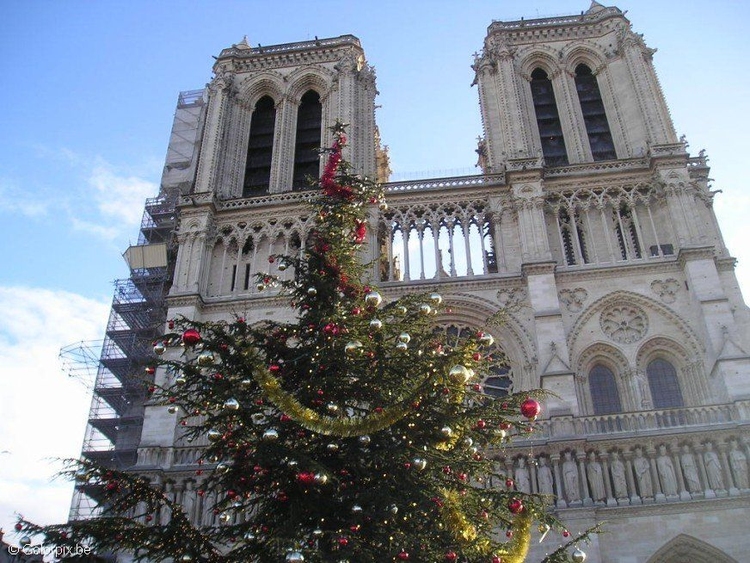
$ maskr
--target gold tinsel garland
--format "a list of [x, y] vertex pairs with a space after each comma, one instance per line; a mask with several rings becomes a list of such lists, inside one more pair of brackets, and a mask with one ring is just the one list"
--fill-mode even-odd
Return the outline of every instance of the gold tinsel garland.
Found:
[[406, 416], [412, 409], [410, 400], [406, 400], [365, 417], [351, 418], [335, 418], [322, 415], [303, 405], [294, 397], [282, 389], [279, 381], [268, 372], [257, 370], [252, 376], [265, 392], [267, 398], [279, 409], [297, 423], [308, 430], [324, 435], [343, 437], [353, 437], [376, 432], [384, 429], [394, 424]]
[[[471, 549], [478, 551], [484, 555], [492, 555], [493, 551], [491, 543], [487, 537], [479, 537], [476, 528], [471, 523], [460, 507], [461, 503], [457, 492], [443, 489], [442, 493], [443, 507], [442, 514], [446, 528], [452, 530], [456, 541]], [[531, 529], [533, 521], [533, 516], [529, 510], [525, 509], [514, 519], [511, 527], [512, 539], [500, 550], [495, 551], [493, 555], [501, 555], [504, 563], [523, 563], [527, 557], [531, 541]]]

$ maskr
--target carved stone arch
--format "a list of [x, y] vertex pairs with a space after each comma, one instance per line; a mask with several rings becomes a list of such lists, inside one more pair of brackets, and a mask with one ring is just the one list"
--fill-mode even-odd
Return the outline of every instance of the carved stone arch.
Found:
[[[694, 331], [682, 317], [669, 307], [649, 297], [631, 291], [621, 290], [606, 295], [593, 302], [578, 318], [568, 334], [567, 340], [569, 349], [572, 357], [580, 356], [582, 344], [590, 341], [590, 334], [583, 333], [585, 327], [592, 324], [596, 316], [600, 315], [607, 309], [617, 304], [625, 304], [645, 311], [648, 316], [654, 319], [658, 316], [665, 320], [670, 334], [666, 334], [662, 332], [662, 336], [670, 337], [679, 342], [687, 349], [696, 350], [701, 358], [705, 351], [705, 347]], [[591, 325], [591, 330], [604, 332], [601, 328], [596, 329]], [[635, 344], [641, 338], [626, 343]], [[629, 358], [635, 365], [635, 356]], [[645, 333], [642, 338], [646, 338], [649, 333]], [[651, 320], [650, 325], [655, 326]]]
[[648, 363], [653, 359], [662, 358], [668, 360], [674, 364], [676, 368], [683, 368], [697, 359], [690, 355], [686, 348], [672, 339], [661, 336], [657, 336], [649, 339], [641, 345], [636, 354], [636, 367], [644, 371]]
[[524, 79], [530, 82], [532, 73], [536, 68], [540, 68], [545, 71], [550, 79], [557, 75], [562, 69], [559, 63], [559, 52], [553, 48], [543, 45], [536, 45], [518, 54], [518, 58], [519, 62], [518, 66], [519, 72]]
[[572, 364], [576, 374], [576, 393], [583, 412], [592, 414], [595, 412], [589, 384], [589, 374], [595, 366], [602, 365], [611, 370], [615, 377], [620, 403], [623, 408], [627, 404], [628, 392], [628, 384], [624, 376], [630, 373], [630, 366], [626, 357], [620, 349], [613, 345], [606, 342], [599, 341], [592, 344], [583, 350], [578, 357], [574, 358]]
[[458, 321], [485, 331], [493, 335], [506, 355], [515, 375], [514, 387], [517, 391], [526, 388], [538, 387], [538, 381], [530, 381], [531, 377], [536, 378], [536, 370], [537, 358], [534, 339], [517, 316], [509, 312], [505, 316], [502, 322], [491, 322], [491, 318], [498, 312], [497, 303], [474, 295], [462, 293], [443, 295], [446, 305], [452, 309], [451, 315], [442, 315], [441, 322]]
[[237, 100], [247, 109], [252, 111], [259, 99], [265, 96], [269, 96], [273, 99], [275, 104], [279, 103], [283, 96], [284, 88], [284, 83], [280, 74], [270, 71], [266, 71], [250, 77], [239, 86]]
[[314, 90], [320, 95], [321, 103], [325, 103], [325, 101], [332, 89], [334, 81], [334, 74], [327, 69], [317, 66], [305, 66], [297, 69], [289, 75], [288, 80], [290, 85], [287, 90], [287, 97], [296, 104], [299, 104], [303, 95], [310, 90]]
[[701, 540], [686, 534], [680, 534], [669, 541], [650, 557], [646, 563], [681, 563], [689, 561], [691, 563], [738, 563], [737, 560], [731, 557], [723, 551]]
[[585, 64], [592, 72], [595, 76], [606, 64], [606, 54], [599, 46], [592, 42], [586, 41], [576, 41], [564, 47], [560, 52], [560, 57], [563, 62], [563, 67], [571, 76], [575, 76], [575, 70], [579, 64]]

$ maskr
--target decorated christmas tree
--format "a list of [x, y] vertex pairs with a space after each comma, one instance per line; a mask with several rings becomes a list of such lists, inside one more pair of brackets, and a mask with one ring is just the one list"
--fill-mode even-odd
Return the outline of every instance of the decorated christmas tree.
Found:
[[377, 184], [352, 174], [341, 154], [346, 142], [343, 126], [337, 126], [317, 193], [311, 198], [317, 224], [299, 255], [271, 255], [284, 279], [259, 272], [258, 287], [286, 296], [295, 316], [294, 322], [249, 322], [239, 317], [227, 322], [200, 322], [184, 318], [169, 320], [168, 331], [154, 347], [154, 363], [163, 384], [152, 388], [151, 404], [162, 404], [176, 417], [187, 440], [207, 440], [198, 471], [205, 479], [198, 493], [217, 515], [217, 526], [194, 527], [181, 505], [139, 473], [114, 471], [87, 461], [72, 462], [68, 472], [100, 505], [95, 518], [42, 528], [21, 519], [22, 544], [40, 536], [49, 545], [72, 548], [84, 544], [98, 553], [122, 553], [145, 561], [268, 562], [382, 562], [391, 561], [505, 563], [525, 561], [533, 532], [550, 542], [548, 561], [583, 561], [584, 554], [575, 548], [589, 533], [573, 538], [546, 509], [550, 500], [519, 491], [493, 458], [514, 436], [532, 433], [541, 395], [533, 392], [497, 397], [483, 393], [481, 381], [505, 360], [496, 353], [491, 335], [480, 332], [449, 343], [435, 322], [445, 304], [438, 293], [413, 294], [389, 301], [365, 280], [370, 268], [361, 261], [370, 206], [388, 207]]

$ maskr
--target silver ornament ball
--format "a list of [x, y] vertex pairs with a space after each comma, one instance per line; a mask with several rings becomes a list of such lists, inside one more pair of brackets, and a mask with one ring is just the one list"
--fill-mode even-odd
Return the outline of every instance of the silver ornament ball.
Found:
[[382, 328], [383, 324], [379, 319], [372, 319], [369, 324], [371, 330], [379, 330]]
[[305, 561], [303, 554], [297, 551], [292, 551], [286, 554], [285, 561], [288, 563], [300, 563]]
[[586, 557], [586, 553], [581, 550], [577, 547], [574, 552], [571, 555], [572, 560], [576, 563], [582, 563], [585, 561]]
[[239, 402], [234, 398], [229, 398], [231, 399], [226, 400], [223, 406], [225, 410], [237, 410], [241, 407], [240, 406]]
[[262, 440], [269, 442], [275, 441], [278, 439], [279, 435], [277, 430], [272, 428], [270, 428], [265, 431], [262, 436]]
[[382, 301], [382, 296], [376, 291], [371, 291], [365, 295], [365, 305], [372, 307], [376, 307], [380, 305]]

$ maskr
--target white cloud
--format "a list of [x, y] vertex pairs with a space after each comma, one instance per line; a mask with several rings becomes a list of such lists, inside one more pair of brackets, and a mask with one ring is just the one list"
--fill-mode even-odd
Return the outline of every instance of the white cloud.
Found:
[[112, 165], [100, 160], [91, 172], [89, 178], [89, 184], [93, 187], [99, 210], [103, 216], [112, 219], [121, 224], [129, 226], [135, 226], [139, 225], [143, 210], [144, 202], [146, 198], [155, 196], [158, 192], [158, 186], [154, 183], [132, 175], [126, 176], [118, 175]]
[[61, 347], [74, 342], [102, 339], [110, 304], [72, 293], [25, 287], [0, 287], [0, 309], [5, 314], [0, 330], [0, 380], [2, 384], [0, 395], [0, 453], [0, 470], [0, 528], [12, 529], [15, 511], [40, 523], [63, 522], [67, 517], [73, 485], [63, 480], [49, 481], [62, 466], [53, 459], [77, 457], [80, 452], [91, 395], [81, 383], [68, 377], [61, 368], [58, 356]]
[[0, 178], [0, 211], [5, 211], [14, 214], [20, 214], [27, 217], [33, 217], [46, 215], [49, 205], [48, 201], [42, 201], [38, 198], [31, 198], [26, 194], [12, 181], [6, 178]]

